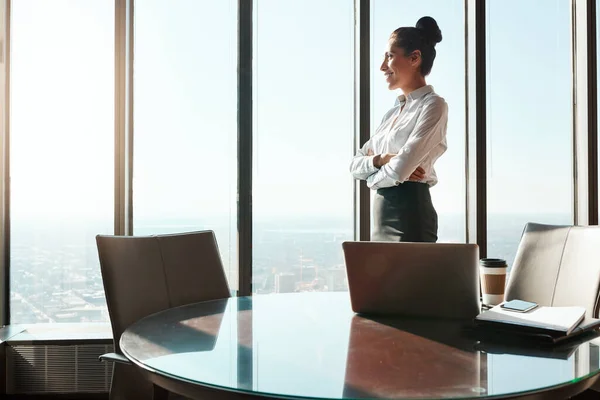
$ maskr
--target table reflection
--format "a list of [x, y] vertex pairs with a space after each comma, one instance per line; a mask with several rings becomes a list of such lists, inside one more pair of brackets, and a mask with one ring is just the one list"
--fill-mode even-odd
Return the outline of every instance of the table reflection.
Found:
[[485, 380], [481, 381], [480, 371], [485, 368], [485, 356], [475, 349], [477, 341], [464, 335], [461, 323], [449, 321], [421, 320], [399, 320], [391, 318], [368, 318], [355, 315], [352, 319], [346, 367], [344, 397], [353, 398], [418, 398], [463, 397], [467, 394], [486, 393]]

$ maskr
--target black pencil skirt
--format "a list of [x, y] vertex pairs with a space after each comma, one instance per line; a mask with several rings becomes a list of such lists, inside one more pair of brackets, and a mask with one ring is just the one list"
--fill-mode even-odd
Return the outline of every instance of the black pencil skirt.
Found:
[[438, 217], [433, 205], [428, 184], [416, 182], [405, 182], [397, 186], [377, 190], [373, 203], [373, 228], [371, 240], [376, 241], [411, 242], [437, 242]]

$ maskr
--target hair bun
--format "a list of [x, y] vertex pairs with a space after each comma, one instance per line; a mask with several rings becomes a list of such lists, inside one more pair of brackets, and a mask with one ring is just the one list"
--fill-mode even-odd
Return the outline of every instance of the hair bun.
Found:
[[420, 18], [416, 24], [416, 28], [422, 32], [427, 42], [434, 46], [438, 43], [442, 41], [442, 34], [436, 21], [432, 17], [427, 16]]

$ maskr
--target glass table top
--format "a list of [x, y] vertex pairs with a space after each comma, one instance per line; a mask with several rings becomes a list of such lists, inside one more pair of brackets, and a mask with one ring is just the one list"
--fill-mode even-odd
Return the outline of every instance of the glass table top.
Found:
[[304, 293], [259, 295], [200, 303], [171, 309], [145, 318], [129, 327], [121, 337], [120, 346], [125, 355], [148, 370], [183, 381], [220, 389], [286, 397], [339, 399], [346, 398], [397, 398], [420, 399], [445, 398], [474, 398], [532, 392], [564, 385], [594, 376], [600, 372], [600, 338], [548, 349], [518, 346], [499, 346], [475, 340], [456, 322], [391, 318], [369, 318], [353, 314], [347, 292], [339, 293]]

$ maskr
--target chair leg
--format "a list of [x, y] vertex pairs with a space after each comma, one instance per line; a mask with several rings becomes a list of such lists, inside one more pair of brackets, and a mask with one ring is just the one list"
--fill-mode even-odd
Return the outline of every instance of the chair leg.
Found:
[[168, 400], [169, 394], [169, 392], [165, 389], [155, 384], [153, 384], [153, 400]]

